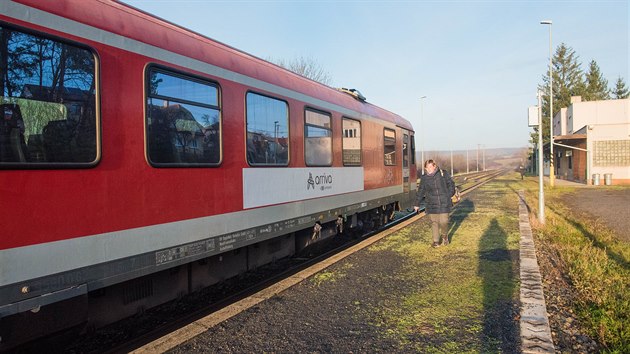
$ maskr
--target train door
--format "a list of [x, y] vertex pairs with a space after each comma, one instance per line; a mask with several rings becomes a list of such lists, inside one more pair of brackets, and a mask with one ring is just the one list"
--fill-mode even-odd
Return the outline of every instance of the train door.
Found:
[[410, 134], [408, 130], [403, 129], [403, 156], [402, 161], [403, 161], [402, 165], [403, 171], [402, 169], [403, 183], [403, 191], [406, 195], [411, 191], [411, 181], [410, 169], [412, 154], [411, 146], [410, 141]]
[[417, 174], [416, 169], [415, 148], [415, 144], [413, 132], [408, 130], [402, 129], [403, 139], [403, 150], [402, 148], [403, 155], [402, 159], [403, 193], [404, 194], [402, 208], [409, 208], [414, 206], [417, 187], [417, 183], [416, 178]]

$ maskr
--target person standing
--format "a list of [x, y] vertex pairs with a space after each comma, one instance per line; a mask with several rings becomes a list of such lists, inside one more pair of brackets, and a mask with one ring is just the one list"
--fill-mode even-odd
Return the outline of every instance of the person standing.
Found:
[[455, 185], [451, 177], [448, 172], [441, 169], [437, 166], [434, 160], [430, 159], [424, 162], [424, 168], [426, 173], [421, 176], [417, 194], [417, 202], [413, 209], [417, 212], [422, 201], [425, 200], [425, 212], [429, 215], [432, 225], [432, 234], [433, 242], [432, 247], [436, 247], [449, 244], [448, 235], [448, 219], [452, 204], [451, 198], [455, 193]]

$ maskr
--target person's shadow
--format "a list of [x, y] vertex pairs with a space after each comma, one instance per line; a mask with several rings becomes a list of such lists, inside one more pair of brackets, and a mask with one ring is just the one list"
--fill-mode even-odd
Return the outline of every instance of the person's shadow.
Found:
[[474, 202], [468, 199], [463, 198], [461, 202], [455, 205], [452, 212], [449, 217], [450, 219], [450, 227], [448, 233], [449, 242], [453, 238], [455, 234], [463, 222], [468, 216], [470, 213], [474, 212], [475, 208]]
[[498, 341], [498, 352], [506, 352], [511, 353], [516, 351], [514, 350], [520, 334], [518, 325], [513, 321], [515, 314], [513, 304], [517, 302], [519, 292], [518, 281], [513, 279], [519, 277], [519, 249], [508, 249], [508, 234], [500, 224], [497, 218], [493, 218], [484, 231], [479, 241], [479, 257], [478, 274], [482, 282], [484, 311], [483, 320], [483, 329], [479, 334], [482, 339], [487, 341], [489, 337]]

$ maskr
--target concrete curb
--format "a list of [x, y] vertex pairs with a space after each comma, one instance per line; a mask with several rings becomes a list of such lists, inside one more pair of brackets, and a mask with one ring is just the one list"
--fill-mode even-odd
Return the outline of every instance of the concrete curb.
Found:
[[542, 279], [540, 273], [533, 239], [531, 226], [529, 220], [529, 215], [523, 191], [519, 191], [519, 227], [521, 236], [520, 243], [520, 279], [521, 283], [520, 292], [520, 300], [521, 304], [520, 317], [521, 349], [521, 353], [554, 353], [555, 349], [551, 335], [542, 284]]

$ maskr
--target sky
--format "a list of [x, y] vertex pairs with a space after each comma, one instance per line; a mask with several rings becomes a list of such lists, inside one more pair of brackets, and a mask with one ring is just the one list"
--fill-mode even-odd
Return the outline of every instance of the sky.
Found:
[[123, 0], [128, 4], [262, 59], [281, 59], [287, 61], [301, 57], [310, 57], [331, 75], [333, 87], [357, 88], [371, 103], [400, 115], [411, 122], [416, 132], [417, 150], [470, 150], [529, 146], [530, 127], [527, 122], [527, 107], [537, 105], [536, 91], [549, 69], [549, 25], [539, 24], [543, 20], [551, 20], [552, 52], [561, 42], [573, 49], [585, 73], [591, 60], [595, 60], [611, 88], [621, 76], [629, 88], [629, 0], [520, 1], [498, 0], [472, 1], [460, 0], [418, 1], [284, 0], [234, 0], [230, 1], [196, 0]]

